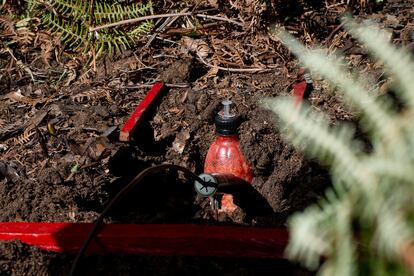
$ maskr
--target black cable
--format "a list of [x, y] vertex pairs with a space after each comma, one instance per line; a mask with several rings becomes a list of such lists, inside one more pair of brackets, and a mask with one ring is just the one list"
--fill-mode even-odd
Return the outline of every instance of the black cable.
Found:
[[108, 204], [99, 216], [94, 223], [92, 228], [80, 249], [72, 265], [69, 276], [74, 276], [77, 269], [80, 261], [83, 257], [90, 243], [98, 232], [99, 228], [102, 224], [104, 217], [117, 201], [123, 197], [129, 192], [147, 176], [153, 174], [170, 169], [183, 172], [186, 176], [192, 180], [196, 180], [203, 184], [208, 185], [205, 181], [188, 169], [184, 167], [176, 165], [170, 164], [163, 164], [148, 168], [144, 170], [140, 173], [130, 182], [122, 189], [118, 192], [115, 196]]

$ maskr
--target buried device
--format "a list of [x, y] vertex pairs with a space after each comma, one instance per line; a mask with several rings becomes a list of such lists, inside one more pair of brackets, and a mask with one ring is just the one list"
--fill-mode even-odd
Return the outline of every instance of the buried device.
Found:
[[[174, 169], [182, 172], [195, 183], [195, 189], [201, 195], [214, 198], [216, 192], [230, 195], [236, 190], [242, 190], [246, 187], [252, 187], [249, 183], [254, 175], [248, 166], [242, 175], [230, 170], [220, 170], [218, 166], [213, 168], [209, 173], [207, 165], [206, 173], [199, 176], [185, 168], [176, 165], [164, 164], [143, 170], [110, 201], [94, 223], [17, 222], [0, 222], [0, 241], [15, 240], [46, 250], [58, 252], [78, 253], [73, 265], [71, 273], [75, 275], [76, 267], [84, 254], [97, 253], [103, 254], [112, 253], [159, 255], [206, 256], [231, 257], [274, 258], [283, 258], [288, 239], [288, 233], [286, 229], [231, 226], [221, 226], [186, 224], [104, 224], [103, 219], [114, 204], [127, 194], [146, 176], [162, 171]], [[125, 141], [130, 141], [135, 130], [142, 121], [148, 109], [166, 88], [163, 83], [156, 83], [138, 106], [121, 131], [120, 140]], [[236, 130], [238, 125], [232, 122], [232, 118], [227, 101], [224, 111], [216, 118], [223, 127], [226, 133], [224, 139], [232, 145], [232, 150], [239, 150]], [[227, 165], [236, 169], [232, 160], [224, 160]], [[212, 149], [218, 149], [221, 145], [219, 140]], [[234, 181], [240, 179], [244, 181]]]
[[198, 177], [186, 168], [170, 164], [162, 164], [144, 170], [121, 190], [108, 204], [94, 223], [28, 222], [0, 222], [0, 241], [17, 240], [29, 245], [38, 247], [44, 250], [57, 252], [78, 253], [72, 272], [74, 272], [77, 264], [85, 253], [90, 254], [94, 253], [103, 254], [113, 253], [132, 254], [162, 255], [203, 256], [232, 257], [270, 258], [283, 258], [285, 248], [289, 238], [287, 230], [283, 228], [273, 228], [184, 224], [104, 224], [103, 219], [113, 206], [149, 175], [172, 169], [183, 172], [186, 177], [194, 180], [196, 192], [205, 196], [211, 196], [221, 189], [228, 193], [235, 188], [240, 189], [240, 184], [223, 175], [215, 175], [203, 174]]
[[[240, 118], [235, 113], [231, 112], [230, 106], [232, 102], [228, 100], [222, 102], [223, 106], [223, 110], [218, 113], [215, 118], [215, 130], [217, 137], [211, 145], [207, 153], [204, 165], [204, 172], [208, 174], [204, 176], [211, 180], [224, 185], [225, 182], [227, 186], [232, 183], [239, 183], [243, 182], [247, 184], [251, 183], [253, 178], [253, 172], [242, 152], [240, 148], [238, 133], [238, 128], [240, 124]], [[212, 207], [220, 212], [230, 213], [236, 210], [237, 206], [234, 202], [233, 194], [223, 193], [220, 198], [213, 195], [210, 196]]]
[[288, 233], [286, 229], [229, 226], [220, 226], [185, 224], [104, 224], [103, 220], [114, 204], [120, 200], [142, 181], [146, 176], [170, 169], [182, 172], [190, 179], [196, 181], [196, 189], [207, 196], [220, 188], [233, 187], [233, 183], [221, 180], [217, 184], [230, 184], [221, 186], [206, 182], [208, 177], [204, 178], [197, 176], [186, 168], [170, 164], [162, 164], [144, 170], [129, 183], [110, 201], [94, 223], [43, 223], [21, 222], [6, 222], [0, 223], [0, 240], [18, 240], [24, 243], [46, 250], [58, 252], [79, 252], [72, 266], [71, 275], [75, 275], [78, 265], [84, 254], [93, 252], [102, 254], [111, 253], [163, 255], [202, 256], [235, 257], [270, 258], [283, 258], [288, 239]]

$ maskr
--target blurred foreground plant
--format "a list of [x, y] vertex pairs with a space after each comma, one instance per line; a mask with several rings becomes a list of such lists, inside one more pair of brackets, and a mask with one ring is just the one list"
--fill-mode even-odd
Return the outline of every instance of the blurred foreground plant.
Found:
[[391, 275], [406, 275], [414, 273], [414, 78], [414, 63], [411, 56], [404, 49], [397, 49], [385, 40], [378, 28], [370, 24], [358, 25], [349, 20], [346, 26], [348, 31], [368, 48], [372, 55], [384, 64], [386, 72], [394, 77], [398, 99], [404, 106], [401, 112], [393, 109], [386, 97], [375, 97], [368, 94], [360, 80], [353, 79], [339, 64], [338, 60], [330, 58], [320, 50], [308, 50], [286, 32], [280, 32], [276, 34], [307, 67], [316, 71], [337, 86], [339, 91], [348, 104], [361, 112], [360, 123], [371, 139], [372, 149], [369, 153], [361, 151], [361, 144], [354, 136], [354, 130], [348, 125], [332, 126], [322, 115], [305, 108], [300, 111], [296, 111], [291, 100], [280, 98], [266, 100], [264, 104], [278, 115], [283, 130], [295, 146], [330, 166], [334, 185], [326, 193], [326, 197], [317, 205], [309, 207], [303, 212], [292, 216], [289, 222], [291, 240], [287, 250], [288, 257], [293, 260], [297, 260], [312, 270], [318, 269], [320, 275]]

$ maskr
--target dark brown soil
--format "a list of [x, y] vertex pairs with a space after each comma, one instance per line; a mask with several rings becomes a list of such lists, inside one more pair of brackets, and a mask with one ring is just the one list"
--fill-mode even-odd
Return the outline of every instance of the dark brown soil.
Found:
[[[311, 274], [297, 266], [293, 266], [286, 261], [281, 260], [245, 259], [223, 258], [187, 257], [123, 256], [116, 255], [114, 256], [109, 255], [105, 256], [91, 256], [84, 259], [87, 266], [82, 267], [82, 275], [192, 275], [274, 275], [274, 273], [281, 275], [306, 276]], [[0, 243], [0, 249], [2, 253], [0, 257], [0, 275], [34, 275], [33, 272], [36, 271], [36, 275], [67, 275], [74, 257], [69, 255], [44, 252], [32, 247], [16, 242], [11, 242], [7, 243]]]
[[[108, 201], [138, 173], [148, 167], [163, 163], [183, 165], [196, 173], [203, 173], [203, 163], [208, 149], [214, 138], [214, 116], [220, 109], [220, 101], [230, 98], [235, 104], [234, 109], [243, 119], [239, 132], [241, 149], [253, 168], [255, 176], [252, 185], [256, 194], [240, 203], [242, 210], [233, 217], [220, 218], [223, 222], [272, 227], [284, 227], [288, 216], [321, 198], [330, 181], [329, 172], [313, 160], [307, 159], [287, 143], [279, 133], [277, 122], [271, 112], [263, 109], [259, 103], [262, 98], [289, 95], [299, 65], [280, 44], [266, 37], [266, 32], [254, 30], [250, 33], [239, 33], [226, 29], [215, 37], [229, 43], [228, 50], [237, 43], [249, 48], [245, 51], [258, 52], [265, 43], [270, 53], [260, 64], [277, 64], [269, 73], [244, 74], [221, 71], [212, 74], [193, 54], [165, 41], [154, 41], [150, 48], [128, 52], [101, 62], [96, 73], [90, 77], [78, 68], [79, 72], [74, 80], [58, 80], [71, 60], [70, 54], [62, 55], [60, 62], [51, 62], [53, 70], [44, 69], [45, 64], [32, 63], [32, 72], [43, 72], [34, 84], [28, 76], [11, 73], [0, 78], [0, 145], [0, 221], [40, 221], [91, 222], [95, 220]], [[190, 182], [169, 171], [148, 179], [118, 205], [110, 214], [105, 222], [140, 223], [218, 223], [210, 213], [207, 201], [197, 197]], [[100, 256], [87, 258], [84, 274], [99, 275], [140, 274], [149, 275], [186, 274], [254, 275], [258, 274], [307, 275], [306, 271], [284, 261], [207, 258], [193, 257]], [[0, 246], [0, 275], [64, 275], [70, 266], [74, 256], [46, 252], [15, 242], [2, 242]], [[313, 17], [314, 23], [296, 33], [309, 43], [304, 31], [327, 46], [344, 53], [351, 66], [367, 69], [376, 85], [381, 86], [388, 83], [381, 70], [352, 39], [341, 30], [334, 31], [338, 15], [345, 10], [333, 9], [328, 21], [321, 22]], [[129, 115], [146, 94], [148, 88], [141, 85], [156, 80], [179, 85], [186, 84], [184, 88], [170, 88], [138, 131], [135, 142], [129, 144], [118, 142], [119, 131]], [[414, 11], [407, 1], [389, 1], [385, 9], [361, 15], [360, 19], [373, 19], [392, 32], [394, 43], [412, 47], [413, 41], [406, 33], [412, 22]], [[312, 106], [329, 114], [332, 121], [353, 119], [353, 113], [344, 107], [325, 81], [315, 76], [316, 88], [310, 99]], [[0, 52], [0, 68], [6, 67], [10, 57]], [[56, 130], [56, 136], [51, 136], [46, 128], [52, 122]], [[287, 22], [287, 28], [298, 30], [299, 22]], [[24, 56], [30, 61], [41, 49], [34, 47], [33, 54]], [[27, 128], [34, 125], [34, 135], [24, 135]], [[237, 12], [223, 4], [219, 8], [229, 12]], [[245, 64], [253, 64], [254, 58], [245, 56]], [[318, 12], [326, 12], [323, 8], [310, 6], [310, 7]], [[252, 14], [237, 11], [246, 19]], [[265, 14], [274, 12], [271, 7]], [[161, 53], [162, 58], [154, 58]]]

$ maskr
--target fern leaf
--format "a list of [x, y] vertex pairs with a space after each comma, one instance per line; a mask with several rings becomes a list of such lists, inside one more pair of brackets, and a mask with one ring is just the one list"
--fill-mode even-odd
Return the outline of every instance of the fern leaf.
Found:
[[396, 182], [401, 184], [406, 183], [411, 183], [414, 178], [414, 173], [412, 164], [408, 163], [396, 162], [391, 159], [387, 159], [379, 157], [371, 158], [364, 161], [364, 165], [371, 171], [378, 175], [382, 178], [387, 178], [387, 180], [392, 180], [392, 183]]
[[148, 21], [144, 22], [139, 25], [131, 31], [129, 32], [129, 36], [133, 37], [137, 37], [138, 36], [142, 34], [140, 33], [146, 33], [151, 31], [154, 26], [153, 22], [151, 21]]
[[76, 49], [86, 44], [87, 39], [88, 31], [84, 26], [78, 23], [76, 24], [72, 24], [55, 17], [52, 13], [48, 13], [43, 16], [43, 20], [52, 32], [61, 34], [61, 40], [65, 43], [71, 48]]
[[26, 4], [26, 9], [28, 14], [31, 14], [33, 11], [38, 5], [38, 1], [36, 0], [25, 0]]
[[412, 228], [407, 223], [400, 210], [395, 210], [389, 211], [394, 206], [385, 205], [382, 211], [382, 216], [378, 221], [378, 225], [377, 230], [375, 234], [376, 236], [374, 240], [380, 252], [387, 255], [387, 257], [395, 257], [400, 255], [403, 248], [407, 245], [407, 241], [410, 241], [414, 235]]
[[351, 276], [356, 275], [355, 256], [355, 251], [356, 251], [353, 239], [352, 226], [352, 200], [348, 197], [344, 197], [339, 204], [334, 205], [336, 208], [333, 222], [336, 239], [334, 245], [336, 249], [335, 256], [328, 261], [322, 271], [321, 275], [336, 275]]
[[[366, 45], [372, 54], [385, 63], [386, 67], [396, 79], [400, 86], [400, 91], [399, 95], [403, 96], [403, 99], [413, 110], [414, 106], [414, 90], [412, 87], [412, 82], [414, 75], [414, 62], [409, 52], [404, 49], [397, 49], [388, 43], [381, 34], [381, 30], [371, 24], [366, 24], [358, 26], [353, 22], [349, 22], [345, 25], [351, 34]], [[377, 46], [381, 44], [381, 48]]]
[[[316, 52], [308, 52], [303, 46], [291, 41], [287, 43], [292, 50], [307, 65], [318, 70], [343, 89], [345, 93], [367, 117], [360, 123], [369, 124], [367, 128], [372, 130], [373, 148], [371, 154], [359, 152], [353, 144], [353, 136], [349, 128], [333, 128], [313, 114], [295, 110], [292, 103], [281, 99], [268, 101], [268, 106], [275, 111], [283, 124], [289, 126], [284, 130], [295, 145], [326, 162], [331, 166], [335, 191], [328, 191], [323, 201], [290, 219], [291, 239], [288, 249], [289, 256], [302, 262], [312, 268], [317, 267], [320, 256], [327, 258], [319, 271], [321, 275], [350, 275], [363, 274], [368, 271], [374, 275], [406, 275], [414, 270], [413, 244], [414, 236], [413, 218], [414, 214], [413, 185], [414, 173], [412, 169], [414, 164], [413, 151], [414, 143], [413, 106], [409, 102], [406, 110], [401, 114], [391, 111], [388, 105], [382, 110], [383, 104], [367, 97], [360, 83], [348, 78], [335, 64]], [[409, 99], [413, 93], [407, 82], [412, 78], [414, 63], [401, 51], [395, 49], [389, 44], [376, 40], [377, 32], [368, 34], [358, 26], [355, 31], [361, 40], [370, 45], [381, 61], [383, 60], [393, 74], [398, 75], [397, 80], [403, 83], [400, 87], [403, 99]], [[400, 65], [408, 61], [406, 69]]]
[[331, 60], [321, 51], [311, 51], [302, 46], [299, 42], [286, 32], [281, 32], [279, 35], [285, 43], [293, 52], [306, 66], [315, 70], [341, 88], [348, 101], [358, 108], [362, 113], [367, 122], [368, 123], [362, 125], [366, 127], [371, 131], [379, 132], [381, 138], [391, 140], [389, 136], [390, 132], [394, 125], [394, 118], [389, 114], [393, 114], [388, 105], [373, 98], [366, 92], [363, 86], [352, 79], [340, 67], [337, 60]]
[[310, 269], [315, 270], [319, 265], [321, 256], [326, 256], [330, 254], [331, 250], [331, 243], [329, 240], [329, 232], [331, 231], [325, 222], [330, 220], [330, 216], [334, 215], [333, 212], [322, 212], [316, 207], [314, 206], [309, 208], [302, 213], [290, 218], [288, 223], [291, 230], [290, 233], [290, 242], [286, 250], [286, 254], [291, 259], [298, 260]]
[[99, 33], [99, 37], [95, 42], [96, 45], [95, 48], [97, 52], [97, 56], [99, 56], [106, 50], [111, 54], [115, 52], [120, 52], [130, 47], [131, 46], [129, 42], [132, 38], [129, 38], [128, 34], [119, 30], [115, 30], [111, 33], [105, 32], [101, 32]]
[[127, 6], [120, 4], [113, 4], [111, 5], [104, 2], [96, 4], [95, 19], [98, 24], [109, 23], [135, 18], [146, 15], [153, 12], [152, 7], [152, 2], [150, 1], [145, 4], [134, 4]]
[[329, 129], [328, 123], [319, 116], [312, 114], [308, 111], [296, 113], [292, 119], [292, 112], [294, 115], [294, 106], [291, 100], [282, 99], [272, 100], [269, 99], [265, 101], [267, 105], [266, 107], [272, 109], [278, 116], [281, 120], [283, 124], [289, 126], [289, 131], [287, 131], [287, 136], [295, 145], [308, 151], [311, 156], [319, 157], [323, 161], [328, 164], [335, 164], [339, 175], [347, 177], [359, 178], [356, 174], [361, 166], [358, 160], [356, 151], [353, 149], [355, 144], [352, 143], [352, 131], [344, 127], [337, 129]]
[[42, 2], [47, 4], [57, 10], [57, 12], [71, 18], [71, 20], [76, 21], [82, 17], [84, 22], [88, 21], [90, 17], [90, 10], [89, 1], [79, 0], [72, 0], [68, 1], [60, 0], [46, 0], [42, 1]]
[[[46, 13], [43, 17], [43, 22], [55, 33], [60, 33], [62, 41], [69, 47], [76, 50], [82, 47], [85, 54], [92, 48], [96, 50], [98, 58], [107, 52], [110, 54], [115, 52], [119, 52], [128, 48], [135, 44], [142, 33], [150, 31], [153, 27], [152, 21], [143, 22], [131, 30], [127, 31], [119, 28], [98, 31], [94, 33], [89, 33], [88, 28], [97, 23], [110, 23], [141, 16], [153, 12], [152, 7], [152, 2], [150, 1], [145, 4], [133, 4], [128, 6], [115, 3], [111, 4], [105, 1], [95, 1], [94, 6], [91, 6], [89, 1], [79, 0], [71, 0], [67, 1], [61, 0], [43, 0], [41, 3], [52, 7], [57, 13]], [[92, 17], [91, 11], [95, 11]], [[26, 0], [30, 2], [36, 0]]]

